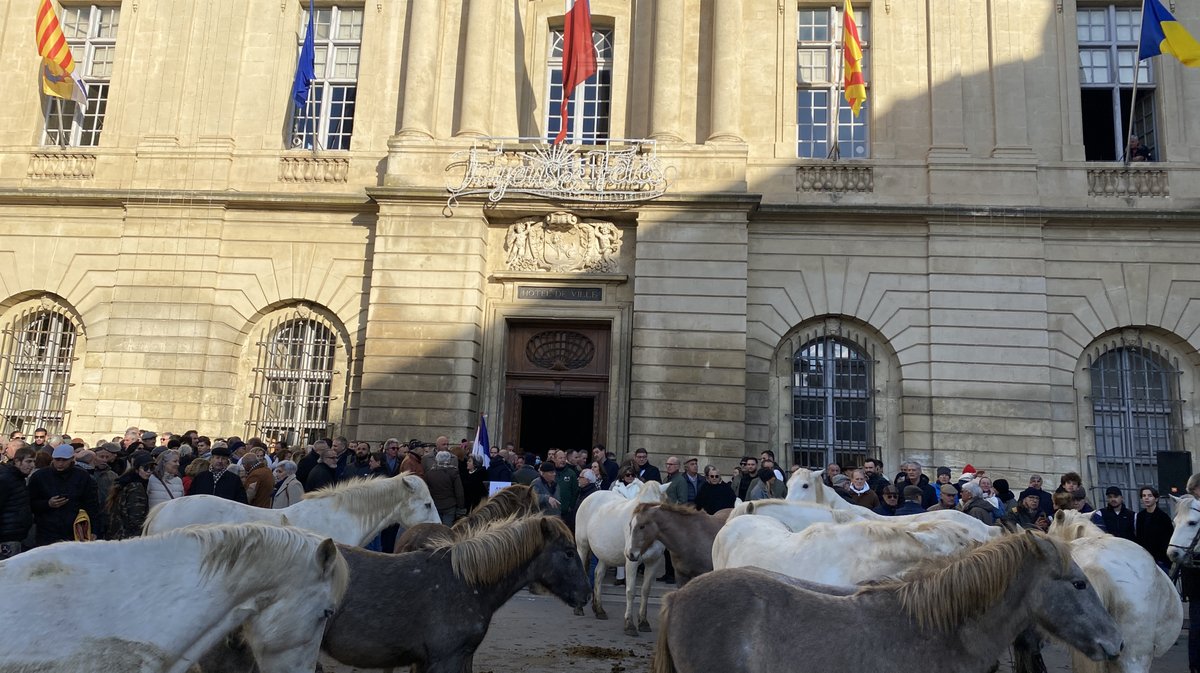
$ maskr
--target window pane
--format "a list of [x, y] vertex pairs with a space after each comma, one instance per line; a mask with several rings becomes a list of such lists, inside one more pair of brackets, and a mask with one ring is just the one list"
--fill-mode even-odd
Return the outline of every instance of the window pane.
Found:
[[359, 47], [356, 46], [352, 47], [338, 47], [335, 51], [335, 64], [334, 71], [331, 75], [332, 78], [341, 79], [355, 79], [358, 73], [359, 53]]
[[1115, 26], [1116, 40], [1120, 42], [1137, 44], [1140, 34], [1140, 10], [1117, 9], [1115, 13]]
[[829, 48], [802, 48], [798, 50], [797, 58], [798, 64], [798, 82], [802, 84], [827, 83], [833, 79], [829, 68]]
[[363, 18], [363, 13], [361, 9], [344, 9], [339, 12], [338, 28], [336, 38], [338, 40], [345, 40], [360, 41], [362, 36]]
[[1077, 38], [1080, 43], [1089, 42], [1101, 42], [1107, 40], [1107, 9], [1078, 9], [1077, 14]]
[[90, 7], [63, 7], [60, 16], [60, 24], [66, 40], [83, 40], [87, 38], [89, 33], [90, 13]]
[[119, 22], [120, 9], [115, 7], [102, 7], [98, 9], [99, 13], [98, 28], [96, 36], [101, 39], [116, 39]]
[[825, 9], [801, 9], [799, 13], [799, 32], [798, 39], [803, 42], [828, 42], [830, 38], [830, 11]]

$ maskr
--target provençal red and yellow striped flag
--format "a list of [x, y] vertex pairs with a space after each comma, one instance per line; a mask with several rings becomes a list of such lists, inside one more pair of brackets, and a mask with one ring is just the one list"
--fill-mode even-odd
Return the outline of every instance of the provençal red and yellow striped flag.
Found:
[[844, 57], [844, 95], [851, 109], [854, 116], [858, 116], [862, 104], [867, 98], [864, 75], [862, 69], [862, 59], [863, 55], [858, 28], [854, 18], [854, 12], [850, 0], [845, 0], [844, 7], [843, 53]]
[[42, 0], [35, 21], [35, 38], [38, 52], [42, 59], [41, 73], [43, 84], [43, 91], [48, 95], [84, 103], [86, 99], [86, 94], [82, 84], [74, 75], [75, 61], [50, 0]]

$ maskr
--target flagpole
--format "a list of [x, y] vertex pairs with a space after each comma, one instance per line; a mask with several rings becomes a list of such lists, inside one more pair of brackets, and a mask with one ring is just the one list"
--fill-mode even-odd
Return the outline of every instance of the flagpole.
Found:
[[846, 59], [845, 50], [845, 18], [843, 5], [843, 14], [841, 23], [842, 29], [840, 39], [841, 48], [840, 52], [841, 58], [839, 59], [840, 64], [838, 78], [837, 92], [833, 107], [832, 140], [827, 158], [836, 161], [840, 159], [840, 145], [838, 137], [840, 114], [840, 106], [845, 94], [845, 84], [844, 80]]
[[1129, 149], [1129, 138], [1133, 133], [1133, 122], [1141, 63], [1140, 55], [1144, 31], [1145, 13], [1145, 0], [1142, 0], [1141, 12], [1140, 14], [1138, 48], [1134, 55], [1135, 57], [1133, 75], [1133, 81], [1127, 127], [1125, 132], [1122, 136], [1121, 141], [1123, 143], [1122, 160], [1125, 165], [1130, 164]]

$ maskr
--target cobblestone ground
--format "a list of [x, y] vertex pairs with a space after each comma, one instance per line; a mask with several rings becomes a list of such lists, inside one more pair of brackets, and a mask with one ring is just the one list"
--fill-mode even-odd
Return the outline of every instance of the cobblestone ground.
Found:
[[[656, 582], [652, 594], [649, 614], [653, 632], [633, 639], [623, 633], [623, 589], [606, 585], [604, 589], [604, 603], [610, 619], [603, 621], [593, 618], [590, 606], [586, 607], [584, 617], [573, 616], [571, 609], [556, 599], [520, 592], [495, 615], [491, 628], [475, 657], [475, 673], [649, 673], [651, 657], [658, 626], [657, 618], [663, 592], [670, 590], [667, 586]], [[1154, 662], [1150, 673], [1180, 673], [1187, 670], [1186, 630], [1169, 653]], [[1045, 653], [1048, 670], [1057, 673], [1071, 671], [1069, 655], [1064, 647], [1051, 645]], [[361, 669], [326, 666], [325, 671], [341, 673], [357, 672]], [[1012, 673], [1007, 661], [1000, 666], [1000, 673]]]

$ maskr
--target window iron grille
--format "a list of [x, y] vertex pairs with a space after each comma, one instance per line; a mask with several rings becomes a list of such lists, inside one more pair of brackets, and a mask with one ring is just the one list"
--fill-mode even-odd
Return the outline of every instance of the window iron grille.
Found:
[[277, 317], [261, 331], [265, 338], [257, 343], [257, 364], [255, 368], [255, 388], [251, 395], [250, 416], [246, 424], [248, 435], [287, 440], [291, 445], [306, 444], [328, 435], [332, 427], [329, 418], [335, 375], [339, 373], [334, 366], [339, 346], [336, 329], [326, 320], [308, 311], [298, 310]]
[[56, 309], [39, 306], [21, 311], [6, 324], [0, 334], [0, 411], [4, 434], [18, 429], [27, 432], [36, 427], [45, 427], [52, 433], [63, 432], [68, 419], [67, 397], [73, 363], [77, 334], [75, 325], [68, 316]]
[[836, 336], [822, 335], [803, 344], [793, 357], [791, 409], [792, 440], [791, 451], [794, 465], [814, 469], [824, 468], [829, 462], [836, 462], [845, 468], [861, 466], [870, 452], [877, 448], [874, 444], [875, 404], [874, 375], [875, 361], [858, 345]]

